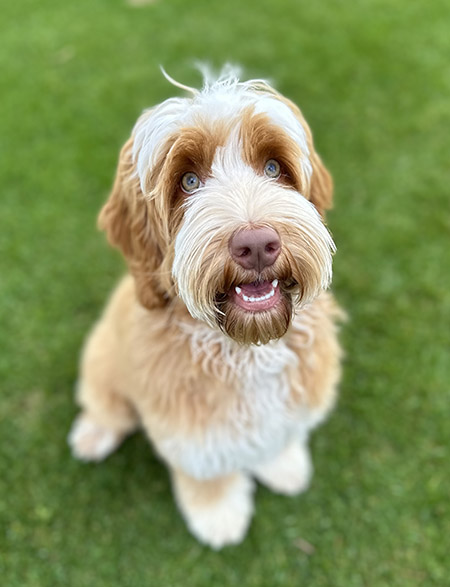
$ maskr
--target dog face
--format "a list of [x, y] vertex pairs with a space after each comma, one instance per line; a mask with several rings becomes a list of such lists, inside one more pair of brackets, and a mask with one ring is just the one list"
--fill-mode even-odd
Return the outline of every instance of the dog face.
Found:
[[323, 222], [324, 209], [331, 207], [332, 181], [314, 148], [309, 128], [298, 108], [262, 81], [240, 82], [232, 75], [207, 84], [201, 92], [193, 90], [191, 98], [173, 98], [144, 113], [138, 121], [131, 137], [122, 150], [113, 191], [100, 216], [100, 226], [107, 230], [111, 242], [122, 250], [136, 279], [137, 293], [142, 303], [149, 308], [165, 304], [176, 296], [182, 299], [192, 316], [222, 330], [233, 339], [244, 344], [266, 343], [283, 335], [288, 328], [294, 309], [310, 301], [330, 283], [333, 241]]

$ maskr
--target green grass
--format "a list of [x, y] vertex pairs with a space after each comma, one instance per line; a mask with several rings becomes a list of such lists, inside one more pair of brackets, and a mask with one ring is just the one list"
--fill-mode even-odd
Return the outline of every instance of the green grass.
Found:
[[[448, 555], [450, 538], [448, 434], [450, 322], [450, 230], [448, 130], [450, 126], [450, 9], [446, 0], [267, 1], [161, 0], [136, 9], [119, 0], [36, 1], [0, 2], [0, 168], [1, 184], [0, 251], [0, 532], [0, 578], [5, 587], [226, 586], [399, 586], [445, 585], [448, 580]], [[328, 219], [338, 245], [333, 290], [351, 317], [341, 333], [347, 354], [339, 406], [327, 424], [312, 438], [316, 475], [311, 490], [301, 499], [286, 499], [258, 489], [256, 515], [247, 539], [241, 546], [214, 553], [196, 543], [187, 532], [170, 495], [167, 471], [154, 457], [142, 435], [131, 438], [115, 455], [100, 465], [83, 465], [71, 459], [65, 438], [75, 413], [73, 393], [79, 347], [124, 265], [95, 230], [95, 216], [111, 185], [118, 151], [142, 109], [172, 95], [173, 90], [162, 77], [157, 66], [162, 63], [172, 76], [190, 85], [200, 82], [190, 63], [197, 58], [218, 66], [228, 60], [243, 64], [248, 75], [273, 78], [278, 88], [301, 106], [314, 131], [317, 144], [336, 181], [336, 207]], [[296, 546], [299, 537], [313, 544], [316, 551], [310, 556]]]

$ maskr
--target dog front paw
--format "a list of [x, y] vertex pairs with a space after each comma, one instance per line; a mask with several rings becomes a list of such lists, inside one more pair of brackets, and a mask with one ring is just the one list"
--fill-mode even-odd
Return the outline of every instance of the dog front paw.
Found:
[[114, 431], [104, 428], [99, 425], [88, 414], [81, 414], [74, 422], [68, 436], [68, 442], [74, 457], [83, 461], [101, 461], [111, 454], [119, 445], [123, 439], [123, 435]]
[[297, 442], [293, 442], [275, 459], [256, 468], [252, 471], [256, 478], [274, 492], [292, 496], [299, 494], [307, 490], [310, 484], [313, 472], [313, 468], [307, 445]]
[[[200, 482], [195, 481], [187, 483], [185, 478], [181, 483], [176, 481], [177, 502], [190, 531], [198, 540], [216, 550], [228, 545], [238, 544], [242, 541], [248, 529], [253, 512], [253, 502], [252, 498], [253, 484], [251, 479], [243, 475], [235, 475], [231, 479]], [[198, 485], [196, 490], [192, 484]]]

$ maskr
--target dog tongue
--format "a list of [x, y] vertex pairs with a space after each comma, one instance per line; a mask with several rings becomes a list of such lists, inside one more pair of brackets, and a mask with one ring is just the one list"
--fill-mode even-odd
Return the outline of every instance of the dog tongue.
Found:
[[273, 288], [271, 282], [267, 281], [261, 282], [255, 282], [248, 284], [243, 284], [239, 286], [244, 294], [249, 297], [259, 297], [270, 293]]

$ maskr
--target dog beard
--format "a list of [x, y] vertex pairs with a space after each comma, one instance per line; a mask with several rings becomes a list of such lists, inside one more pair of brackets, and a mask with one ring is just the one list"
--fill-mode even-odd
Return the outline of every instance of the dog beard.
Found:
[[286, 332], [290, 324], [293, 310], [291, 297], [287, 294], [283, 294], [278, 302], [276, 306], [266, 311], [258, 311], [254, 312], [244, 310], [229, 300], [226, 300], [220, 303], [220, 312], [218, 320], [220, 328], [231, 338], [237, 342], [243, 344], [266, 344], [271, 340], [281, 338]]

